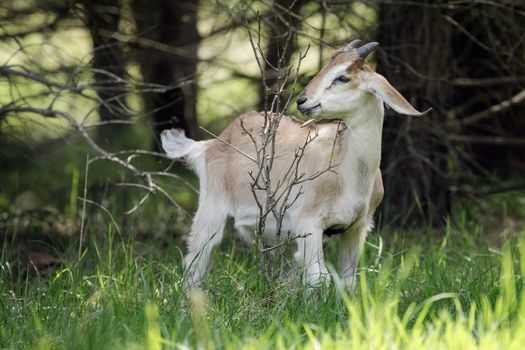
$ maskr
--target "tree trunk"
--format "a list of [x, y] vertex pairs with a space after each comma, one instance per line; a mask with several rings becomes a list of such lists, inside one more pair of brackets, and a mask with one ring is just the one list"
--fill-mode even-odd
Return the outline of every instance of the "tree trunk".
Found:
[[[129, 114], [125, 107], [125, 95], [117, 88], [122, 84], [115, 77], [123, 78], [126, 72], [126, 61], [124, 57], [121, 44], [117, 41], [111, 38], [111, 33], [118, 32], [118, 28], [120, 17], [120, 9], [119, 5], [114, 5], [114, 1], [108, 0], [93, 0], [95, 1], [84, 0], [83, 3], [86, 13], [86, 25], [89, 30], [92, 39], [93, 51], [93, 56], [92, 67], [94, 70], [94, 77], [98, 96], [101, 101], [98, 108], [100, 121], [108, 121], [128, 118]], [[99, 128], [97, 136], [102, 143], [109, 143], [110, 138], [123, 126], [116, 124], [113, 125], [109, 124]]]
[[[266, 86], [259, 84], [259, 110], [270, 110], [271, 106], [272, 100], [283, 81], [287, 76], [288, 68], [292, 62], [290, 62], [292, 55], [297, 50], [297, 37], [296, 33], [299, 22], [296, 16], [291, 15], [290, 12], [297, 13], [305, 0], [274, 0], [274, 6], [271, 10], [274, 15], [270, 20], [268, 44], [266, 50], [265, 70]], [[285, 101], [289, 97], [283, 93], [280, 97], [280, 102]], [[267, 99], [264, 97], [267, 92]], [[275, 113], [279, 111], [274, 109]]]
[[[510, 141], [524, 137], [523, 98], [513, 101], [513, 97], [521, 96], [525, 90], [525, 43], [523, 39], [525, 23], [516, 9], [524, 7], [517, 1], [498, 3], [470, 3], [451, 6], [448, 2], [431, 0], [406, 4], [383, 3], [379, 5], [379, 38], [382, 48], [378, 56], [378, 70], [418, 108], [434, 107], [434, 111], [420, 119], [387, 115], [385, 121], [383, 162], [387, 201], [403, 221], [430, 218], [436, 223], [449, 213], [451, 183], [457, 189], [465, 179], [472, 179], [472, 170], [483, 175], [496, 172], [501, 176], [525, 169], [522, 159], [525, 148], [518, 143]], [[502, 141], [497, 145], [488, 141], [496, 139]], [[503, 108], [490, 111], [495, 105]]]
[[446, 115], [443, 107], [450, 104], [451, 90], [444, 87], [442, 82], [432, 78], [441, 76], [449, 67], [451, 56], [450, 47], [451, 31], [440, 12], [428, 6], [410, 5], [385, 3], [379, 5], [379, 41], [382, 49], [378, 52], [378, 71], [386, 77], [413, 105], [422, 110], [432, 106], [435, 110], [421, 118], [397, 115], [391, 111], [386, 111], [383, 144], [382, 166], [386, 191], [385, 203], [402, 223], [431, 220], [434, 224], [441, 223], [443, 218], [448, 214], [450, 205], [447, 162], [449, 156], [446, 139]]
[[148, 93], [144, 94], [147, 110], [153, 115], [154, 127], [157, 136], [162, 130], [172, 128], [180, 128], [185, 130], [187, 135], [193, 138], [197, 137], [196, 104], [197, 83], [196, 78], [198, 57], [197, 51], [200, 38], [197, 29], [197, 15], [198, 1], [135, 0], [133, 6], [134, 17], [136, 22], [137, 34], [140, 38], [146, 38], [153, 42], [173, 48], [170, 53], [150, 46], [137, 49], [137, 56], [145, 82], [161, 84], [171, 86], [165, 93]]

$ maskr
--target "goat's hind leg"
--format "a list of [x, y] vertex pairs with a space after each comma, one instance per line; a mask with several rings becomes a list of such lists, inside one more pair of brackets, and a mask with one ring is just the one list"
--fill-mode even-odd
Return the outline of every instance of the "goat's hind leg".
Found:
[[193, 221], [191, 231], [187, 240], [188, 252], [185, 258], [185, 263], [186, 273], [184, 287], [186, 291], [200, 286], [206, 276], [208, 268], [214, 248], [222, 241], [227, 214], [219, 208], [209, 205], [205, 202], [204, 204], [200, 203], [196, 214]]

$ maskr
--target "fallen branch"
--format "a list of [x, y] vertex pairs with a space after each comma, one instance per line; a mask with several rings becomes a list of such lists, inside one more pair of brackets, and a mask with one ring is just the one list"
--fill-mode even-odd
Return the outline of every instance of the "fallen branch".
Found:
[[510, 98], [488, 108], [482, 111], [461, 119], [452, 121], [450, 124], [450, 126], [457, 129], [463, 126], [467, 126], [489, 117], [494, 114], [498, 113], [524, 101], [525, 99], [525, 90], [523, 90], [518, 93]]
[[450, 141], [454, 143], [471, 144], [484, 144], [500, 146], [517, 146], [515, 147], [525, 146], [525, 138], [511, 137], [490, 136], [458, 135], [450, 135], [449, 137]]
[[514, 191], [521, 191], [525, 190], [525, 182], [522, 183], [490, 187], [485, 187], [480, 189], [469, 186], [461, 186], [463, 187], [454, 186], [449, 188], [450, 192], [454, 193], [471, 195], [472, 196], [482, 196], [495, 194]]

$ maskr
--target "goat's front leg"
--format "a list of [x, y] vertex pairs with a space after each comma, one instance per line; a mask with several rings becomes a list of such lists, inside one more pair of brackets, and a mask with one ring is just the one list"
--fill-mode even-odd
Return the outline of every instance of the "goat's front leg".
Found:
[[339, 273], [342, 286], [353, 293], [356, 287], [357, 265], [358, 267], [361, 252], [365, 242], [368, 229], [368, 225], [365, 223], [355, 223], [356, 227], [351, 229], [343, 234], [340, 239], [339, 248]]
[[191, 231], [187, 241], [188, 249], [188, 253], [185, 257], [185, 262], [186, 274], [184, 288], [186, 292], [193, 288], [199, 287], [206, 275], [212, 255], [213, 249], [222, 241], [224, 228], [226, 221], [227, 215], [218, 208], [210, 208], [212, 207], [200, 204], [193, 221]]
[[303, 224], [296, 232], [305, 237], [297, 238], [297, 250], [294, 256], [295, 262], [301, 269], [303, 273], [303, 281], [309, 288], [316, 287], [327, 284], [329, 281], [329, 276], [324, 259], [322, 242], [323, 232], [317, 225], [309, 225]]

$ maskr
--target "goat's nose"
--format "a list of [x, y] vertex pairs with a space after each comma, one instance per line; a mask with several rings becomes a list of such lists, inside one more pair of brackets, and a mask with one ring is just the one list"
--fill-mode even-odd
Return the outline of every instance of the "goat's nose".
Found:
[[298, 96], [296, 101], [298, 106], [302, 105], [303, 104], [307, 101], [307, 97], [304, 95], [300, 95]]

